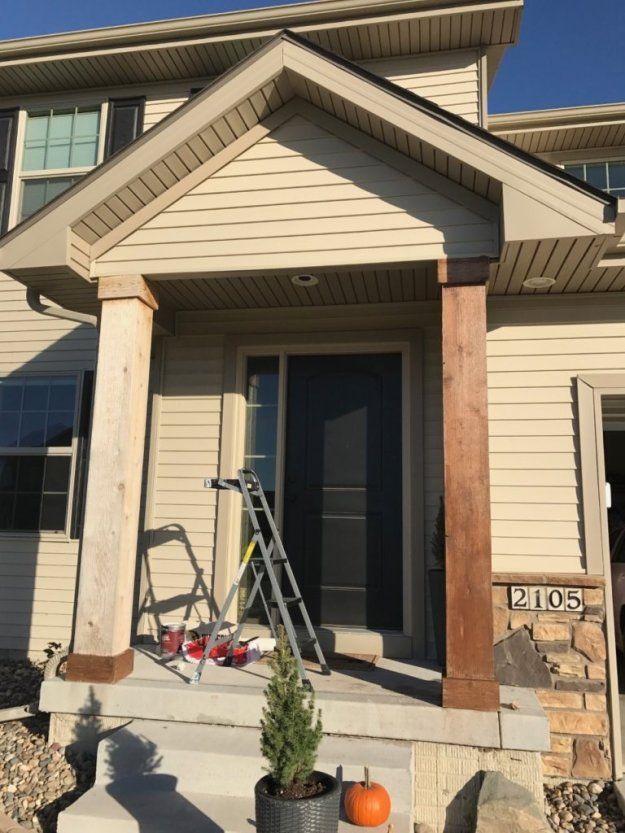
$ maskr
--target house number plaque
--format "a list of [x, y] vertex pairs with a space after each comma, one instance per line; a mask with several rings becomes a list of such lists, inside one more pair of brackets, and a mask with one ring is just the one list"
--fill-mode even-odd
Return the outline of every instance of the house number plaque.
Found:
[[553, 611], [581, 612], [583, 605], [582, 588], [553, 587], [545, 586], [511, 586], [509, 590], [510, 604], [512, 610]]

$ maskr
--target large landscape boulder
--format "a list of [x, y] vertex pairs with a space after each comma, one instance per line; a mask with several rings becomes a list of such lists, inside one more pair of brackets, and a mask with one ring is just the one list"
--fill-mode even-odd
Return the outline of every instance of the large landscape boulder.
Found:
[[550, 833], [550, 829], [543, 811], [529, 791], [505, 778], [500, 772], [485, 772], [478, 799], [477, 814], [475, 833], [536, 833]]
[[519, 686], [531, 688], [552, 688], [551, 675], [548, 668], [536, 650], [527, 629], [521, 628], [496, 642], [494, 650], [496, 676], [501, 685]]

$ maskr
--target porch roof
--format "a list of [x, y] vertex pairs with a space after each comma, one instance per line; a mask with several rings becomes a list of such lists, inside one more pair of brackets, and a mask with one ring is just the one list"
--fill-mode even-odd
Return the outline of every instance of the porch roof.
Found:
[[[437, 106], [289, 32], [282, 33], [58, 198], [0, 239], [0, 268], [58, 303], [81, 310], [95, 303], [94, 279], [104, 273], [100, 259], [138, 228], [216, 172], [302, 107], [347, 131], [351, 142], [406, 174], [420, 180], [491, 223], [499, 223], [502, 251], [467, 252], [494, 257], [491, 290], [498, 294], [523, 292], [522, 282], [527, 275], [557, 273], [557, 291], [584, 291], [584, 280], [616, 238], [617, 200]], [[205, 281], [218, 276], [200, 263], [193, 271]], [[173, 277], [157, 270], [144, 275], [161, 281]], [[388, 261], [397, 267], [397, 253]]]

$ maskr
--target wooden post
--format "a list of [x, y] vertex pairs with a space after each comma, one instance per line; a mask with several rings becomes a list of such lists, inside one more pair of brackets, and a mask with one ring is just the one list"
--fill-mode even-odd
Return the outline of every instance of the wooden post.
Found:
[[446, 545], [446, 666], [443, 682], [443, 707], [496, 711], [499, 707], [499, 687], [494, 674], [492, 583], [486, 353], [486, 286], [488, 279], [488, 259], [481, 258], [469, 260], [441, 260], [438, 264], [438, 277], [442, 294], [444, 478]]
[[129, 674], [133, 667], [133, 651], [129, 648], [136, 561], [147, 403], [153, 313], [159, 306], [142, 276], [100, 278], [98, 288], [101, 310], [97, 368], [89, 461], [89, 468], [73, 646], [68, 662], [67, 680], [114, 683]]

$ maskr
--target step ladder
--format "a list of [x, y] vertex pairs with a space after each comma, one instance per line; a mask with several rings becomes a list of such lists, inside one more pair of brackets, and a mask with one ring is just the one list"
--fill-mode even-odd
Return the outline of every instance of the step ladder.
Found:
[[[239, 646], [242, 631], [257, 596], [260, 597], [273, 637], [277, 640], [276, 621], [270, 610], [275, 610], [285, 629], [303, 684], [310, 688], [310, 682], [302, 661], [301, 648], [313, 647], [323, 674], [329, 675], [330, 671], [320, 646], [294, 575], [259, 478], [252, 469], [241, 468], [236, 479], [208, 478], [204, 480], [204, 488], [234, 491], [242, 495], [252, 527], [252, 535], [231, 588], [204, 648], [200, 661], [189, 683], [199, 685], [203, 670], [213, 648], [231, 639], [226, 664], [231, 659], [235, 648]], [[228, 634], [220, 636], [228, 612], [237, 594], [241, 582], [248, 567], [252, 570], [253, 584], [233, 638]], [[307, 636], [303, 644], [298, 642], [290, 611], [291, 608], [297, 608], [303, 620]], [[271, 598], [267, 600], [262, 585], [265, 575], [270, 580]], [[282, 571], [293, 595], [285, 596], [282, 589]], [[261, 527], [259, 513], [263, 516], [268, 528], [268, 541]], [[254, 505], [254, 498], [258, 499], [260, 507]], [[260, 555], [253, 555], [258, 548]]]

